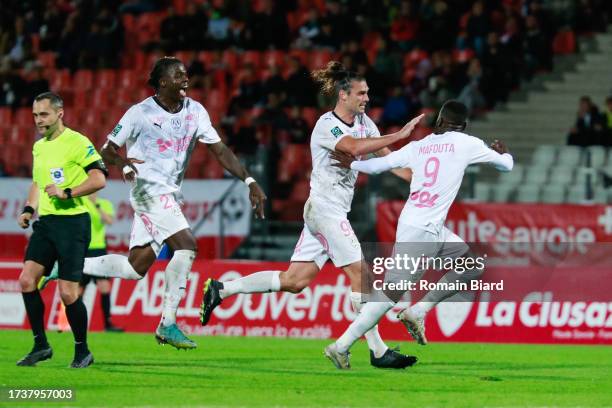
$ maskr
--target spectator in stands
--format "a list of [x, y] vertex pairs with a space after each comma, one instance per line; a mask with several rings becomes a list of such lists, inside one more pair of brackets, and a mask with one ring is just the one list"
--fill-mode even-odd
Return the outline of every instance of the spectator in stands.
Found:
[[307, 19], [298, 30], [299, 35], [294, 44], [295, 48], [302, 48], [307, 49], [311, 48], [313, 44], [313, 40], [318, 36], [321, 30], [317, 10], [313, 8], [314, 9], [309, 10]]
[[458, 26], [449, 9], [448, 2], [441, 0], [436, 0], [433, 4], [433, 13], [430, 18], [424, 16], [425, 21], [421, 24], [420, 37], [422, 38], [423, 48], [430, 52], [434, 50], [446, 50], [451, 49], [455, 41]]
[[604, 119], [595, 104], [592, 103], [591, 98], [587, 96], [580, 97], [579, 108], [575, 124], [570, 131], [567, 141], [568, 145], [582, 146], [601, 145], [603, 140], [604, 132]]
[[12, 31], [5, 32], [0, 40], [0, 44], [2, 47], [0, 50], [0, 55], [2, 55], [13, 64], [20, 64], [31, 58], [31, 41], [30, 37], [25, 30], [25, 23], [23, 17], [17, 17], [14, 22], [14, 27]]
[[390, 32], [390, 39], [396, 43], [403, 51], [407, 51], [413, 48], [417, 35], [420, 26], [419, 19], [414, 16], [412, 5], [410, 1], [405, 0], [400, 3], [400, 7], [398, 13], [391, 23]]
[[467, 25], [466, 29], [469, 43], [476, 53], [481, 56], [484, 51], [487, 33], [490, 31], [489, 16], [484, 11], [484, 5], [482, 1], [476, 1], [472, 6], [471, 13], [467, 21]]
[[39, 31], [40, 41], [40, 49], [43, 51], [54, 51], [57, 44], [60, 38], [65, 18], [65, 16], [61, 14], [56, 2], [52, 0], [47, 0]]
[[197, 52], [193, 52], [190, 58], [185, 61], [187, 68], [187, 72], [189, 79], [189, 87], [196, 89], [211, 89], [211, 78], [204, 65], [197, 57]]
[[231, 100], [229, 110], [232, 115], [238, 108], [243, 109], [248, 109], [261, 104], [263, 100], [263, 96], [261, 84], [257, 78], [255, 70], [252, 64], [248, 63], [244, 67], [241, 73], [241, 77], [237, 95]]
[[288, 62], [289, 68], [289, 74], [286, 82], [291, 85], [287, 89], [287, 101], [289, 105], [308, 106], [315, 106], [316, 102], [315, 86], [308, 71], [297, 56], [290, 57]]
[[188, 1], [186, 7], [185, 14], [182, 18], [185, 45], [185, 49], [192, 50], [201, 49], [206, 40], [206, 35], [209, 25], [209, 20], [207, 15], [202, 6], [197, 5], [194, 1]]
[[312, 44], [315, 48], [321, 49], [325, 49], [336, 50], [340, 47], [340, 42], [338, 38], [334, 36], [334, 30], [331, 19], [324, 18], [326, 19], [321, 20], [321, 27], [318, 35], [311, 40]]
[[67, 19], [58, 44], [57, 47], [58, 56], [56, 61], [58, 68], [67, 68], [74, 72], [78, 68], [79, 54], [82, 49], [82, 36], [78, 29], [77, 24], [78, 14], [73, 12]]
[[173, 7], [169, 7], [167, 10], [167, 16], [162, 21], [160, 25], [160, 45], [164, 51], [170, 53], [182, 49], [185, 44], [185, 39], [183, 38], [184, 28], [181, 16], [177, 15]]
[[289, 119], [287, 115], [284, 111], [281, 105], [281, 101], [279, 95], [275, 93], [270, 93], [267, 97], [267, 103], [262, 113], [257, 119], [257, 124], [262, 125], [270, 125], [274, 131], [283, 130], [289, 130]]
[[3, 159], [0, 159], [0, 177], [10, 177], [11, 175], [8, 171], [5, 164]]
[[247, 43], [250, 45], [250, 48], [258, 50], [275, 49], [287, 49], [290, 40], [289, 31], [286, 19], [286, 14], [275, 13], [274, 4], [272, 0], [262, 0], [263, 8], [261, 12], [254, 14], [247, 24], [245, 31]]
[[465, 105], [468, 109], [470, 117], [474, 117], [478, 112], [486, 107], [486, 101], [480, 89], [480, 82], [482, 75], [482, 68], [480, 62], [477, 58], [473, 58], [469, 63], [467, 72], [468, 82], [461, 91], [457, 99]]
[[603, 143], [605, 146], [612, 147], [612, 96], [609, 96], [606, 98], [604, 112], [605, 117], [604, 118], [606, 126], [606, 134]]
[[404, 124], [410, 113], [410, 109], [408, 101], [402, 93], [402, 89], [399, 85], [393, 86], [393, 88], [384, 106], [384, 111], [381, 119], [383, 126], [400, 126]]
[[110, 38], [103, 33], [102, 28], [99, 21], [95, 20], [91, 23], [89, 32], [86, 36], [83, 43], [83, 47], [80, 53], [79, 62], [79, 68], [91, 69], [106, 68], [110, 67], [110, 61], [113, 50]]
[[489, 108], [493, 108], [497, 102], [501, 101], [506, 102], [511, 88], [512, 78], [508, 68], [510, 64], [510, 57], [506, 48], [500, 42], [497, 32], [490, 32], [487, 38], [487, 47], [482, 58], [483, 70], [483, 74], [481, 82], [481, 89]]
[[309, 140], [309, 125], [303, 117], [303, 109], [297, 106], [291, 107], [289, 122], [289, 126], [290, 142], [296, 144], [307, 144]]
[[552, 70], [552, 42], [540, 28], [537, 18], [533, 15], [528, 15], [525, 20], [526, 29], [524, 39], [525, 77], [530, 80], [534, 76], [536, 72], [543, 69]]
[[20, 75], [18, 69], [13, 68], [8, 60], [5, 60], [0, 68], [0, 106], [8, 106], [14, 109], [25, 105], [24, 102], [24, 97], [26, 90], [26, 82]]
[[36, 96], [50, 90], [49, 82], [44, 76], [44, 71], [43, 66], [39, 64], [35, 64], [32, 69], [32, 74], [27, 84], [25, 97], [24, 106], [30, 105]]
[[263, 90], [264, 95], [275, 94], [278, 98], [281, 103], [284, 103], [286, 96], [286, 90], [288, 86], [287, 82], [283, 78], [277, 65], [271, 64], [269, 67], [269, 76], [264, 80], [262, 84]]
[[[212, 49], [224, 49], [230, 44], [230, 30], [231, 20], [221, 8], [214, 8], [210, 15], [210, 19], [208, 22], [208, 37], [211, 42]], [[195, 23], [197, 28], [197, 20]]]

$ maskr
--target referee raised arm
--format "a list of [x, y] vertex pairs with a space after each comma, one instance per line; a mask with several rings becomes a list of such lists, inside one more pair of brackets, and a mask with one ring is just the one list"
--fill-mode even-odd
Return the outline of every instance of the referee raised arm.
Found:
[[63, 125], [63, 101], [59, 95], [48, 91], [37, 96], [33, 103], [33, 115], [36, 127], [42, 137], [33, 145], [33, 178], [26, 205], [17, 222], [23, 229], [27, 229], [34, 213], [38, 211], [39, 219], [32, 224], [33, 232], [26, 250], [23, 269], [19, 279], [25, 306], [34, 337], [34, 346], [31, 352], [17, 362], [17, 366], [33, 366], [38, 362], [52, 357], [52, 350], [46, 338], [44, 327], [44, 305], [36, 284], [43, 274], [50, 272], [55, 261], [59, 263], [59, 291], [75, 341], [75, 355], [70, 367], [83, 368], [93, 363], [93, 356], [87, 347], [87, 311], [79, 296], [79, 283], [82, 275], [84, 260], [90, 241], [90, 219], [82, 197], [104, 188], [107, 171], [101, 158], [88, 138], [81, 134]]

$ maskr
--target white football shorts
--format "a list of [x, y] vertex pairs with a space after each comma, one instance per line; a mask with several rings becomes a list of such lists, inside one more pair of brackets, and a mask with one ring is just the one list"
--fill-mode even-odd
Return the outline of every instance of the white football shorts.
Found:
[[134, 247], [145, 246], [150, 244], [155, 253], [159, 254], [163, 246], [164, 241], [171, 236], [182, 230], [190, 228], [188, 223], [182, 212], [180, 205], [173, 194], [163, 194], [140, 201], [131, 200], [131, 205], [135, 212], [130, 239], [130, 249]]

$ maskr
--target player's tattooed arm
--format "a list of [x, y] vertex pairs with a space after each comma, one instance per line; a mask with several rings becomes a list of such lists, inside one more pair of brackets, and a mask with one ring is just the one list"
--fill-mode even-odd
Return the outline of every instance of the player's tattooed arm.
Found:
[[123, 176], [126, 181], [133, 181], [138, 172], [134, 164], [141, 164], [145, 162], [135, 158], [123, 158], [117, 151], [121, 148], [109, 140], [108, 140], [101, 149], [100, 154], [107, 165], [116, 165], [122, 172]]
[[[247, 171], [232, 151], [222, 142], [218, 142], [216, 143], [207, 145], [209, 149], [215, 156], [220, 164], [233, 175], [244, 181], [250, 177]], [[264, 211], [264, 205], [267, 198], [265, 194], [257, 182], [251, 182], [249, 185], [249, 197], [252, 207], [255, 211], [256, 217], [261, 218], [265, 218]]]

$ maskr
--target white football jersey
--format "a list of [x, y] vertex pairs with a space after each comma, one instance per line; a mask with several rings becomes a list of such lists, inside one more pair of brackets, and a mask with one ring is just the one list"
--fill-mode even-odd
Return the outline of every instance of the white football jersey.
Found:
[[490, 163], [500, 170], [512, 170], [513, 160], [511, 154], [500, 154], [488, 147], [481, 139], [457, 131], [450, 131], [442, 134], [431, 134], [421, 140], [412, 142], [385, 157], [392, 168], [411, 168], [413, 173], [410, 188], [410, 195], [402, 211], [398, 225], [405, 225], [418, 226], [423, 229], [433, 232], [439, 231], [443, 226], [450, 208], [460, 188], [466, 167], [472, 164], [481, 163]]
[[183, 108], [177, 113], [170, 113], [160, 106], [152, 96], [130, 107], [107, 138], [118, 146], [127, 145], [127, 157], [143, 160], [143, 164], [135, 164], [138, 174], [131, 190], [132, 199], [139, 200], [163, 194], [179, 192], [191, 154], [198, 141], [208, 144], [214, 144], [221, 140], [211, 123], [210, 116], [200, 103], [190, 98], [185, 98]]
[[310, 143], [313, 166], [310, 183], [310, 200], [318, 205], [327, 207], [332, 211], [345, 214], [350, 212], [355, 183], [358, 175], [357, 171], [331, 166], [330, 152], [334, 150], [337, 143], [344, 137], [362, 138], [371, 137], [379, 137], [380, 133], [373, 121], [366, 114], [360, 114], [355, 117], [354, 123], [348, 124], [342, 121], [335, 113], [330, 111], [322, 115], [318, 120], [313, 130]]

